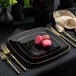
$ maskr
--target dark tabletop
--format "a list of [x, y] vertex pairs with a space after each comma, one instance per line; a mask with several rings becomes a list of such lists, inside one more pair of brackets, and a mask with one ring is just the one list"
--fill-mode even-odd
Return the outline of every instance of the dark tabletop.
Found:
[[[18, 76], [52, 76], [50, 75], [55, 76], [76, 76], [76, 49], [71, 46], [71, 48], [69, 52], [59, 57], [52, 61], [50, 61], [42, 65], [35, 68], [31, 69], [28, 68], [28, 71], [24, 72], [24, 71], [20, 69], [21, 68], [16, 65], [17, 67], [21, 72], [22, 73]], [[12, 28], [12, 27], [9, 28], [0, 28], [0, 42], [7, 42], [7, 40], [11, 35], [12, 34], [14, 33], [12, 32], [22, 31], [28, 29], [24, 27], [17, 28], [17, 27]], [[17, 76], [17, 75], [12, 69], [6, 62], [7, 61], [2, 62], [4, 61], [0, 60], [0, 76]]]

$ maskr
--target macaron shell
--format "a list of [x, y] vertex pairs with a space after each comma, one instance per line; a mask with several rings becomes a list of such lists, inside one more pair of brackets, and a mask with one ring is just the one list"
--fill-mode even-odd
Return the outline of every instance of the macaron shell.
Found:
[[41, 35], [37, 35], [35, 38], [35, 41], [34, 39], [35, 44], [40, 45], [42, 44], [42, 41], [43, 39]]
[[50, 47], [52, 45], [52, 41], [48, 39], [47, 40], [43, 40], [42, 42], [42, 46], [45, 47]]
[[44, 35], [42, 36], [43, 40], [50, 39], [49, 35]]

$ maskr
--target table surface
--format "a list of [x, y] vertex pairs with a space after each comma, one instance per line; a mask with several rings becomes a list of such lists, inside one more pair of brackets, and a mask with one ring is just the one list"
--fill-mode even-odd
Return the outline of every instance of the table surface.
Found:
[[[18, 70], [19, 69], [21, 73], [19, 76], [51, 76], [49, 75], [56, 76], [76, 76], [76, 48], [73, 48], [71, 45], [71, 48], [69, 52], [57, 58], [53, 61], [49, 61], [48, 63], [44, 64], [41, 66], [35, 67], [37, 68], [29, 69], [28, 67], [28, 71], [24, 72], [24, 71], [20, 69], [21, 68], [17, 66]], [[27, 29], [23, 27], [24, 28], [14, 28], [10, 27], [10, 28], [5, 29], [7, 28], [0, 28], [0, 42], [6, 42], [7, 40], [13, 32], [15, 32], [19, 30], [23, 30]], [[0, 58], [0, 76], [18, 76], [8, 64], [7, 65], [6, 61], [2, 61]]]

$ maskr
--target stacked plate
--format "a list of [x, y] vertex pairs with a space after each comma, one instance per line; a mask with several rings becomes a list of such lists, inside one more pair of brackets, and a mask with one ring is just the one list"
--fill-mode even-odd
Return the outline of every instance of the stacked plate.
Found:
[[[13, 36], [8, 39], [8, 47], [11, 51], [22, 63], [26, 63], [36, 65], [49, 61], [58, 57], [62, 55], [67, 52], [68, 52], [69, 48], [68, 44], [63, 40], [60, 38], [59, 38], [54, 34], [47, 28], [43, 27], [39, 27], [41, 28], [36, 28], [31, 30], [25, 31], [24, 31]], [[34, 43], [34, 38], [38, 35], [47, 35], [45, 34], [49, 35], [52, 42], [52, 46], [48, 47], [50, 48], [45, 48], [38, 46], [37, 47]]]

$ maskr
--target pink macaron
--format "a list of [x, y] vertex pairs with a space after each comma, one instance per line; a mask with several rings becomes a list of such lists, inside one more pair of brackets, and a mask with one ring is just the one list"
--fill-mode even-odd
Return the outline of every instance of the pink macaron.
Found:
[[52, 45], [52, 41], [48, 39], [42, 41], [42, 46], [46, 48], [46, 47], [50, 47]]
[[35, 38], [34, 42], [36, 43], [34, 44], [41, 45], [43, 40], [43, 39], [41, 35], [37, 35]]
[[44, 35], [42, 36], [43, 40], [50, 39], [49, 35]]

